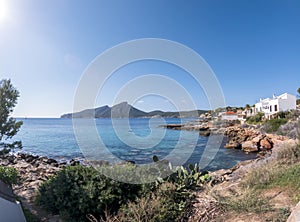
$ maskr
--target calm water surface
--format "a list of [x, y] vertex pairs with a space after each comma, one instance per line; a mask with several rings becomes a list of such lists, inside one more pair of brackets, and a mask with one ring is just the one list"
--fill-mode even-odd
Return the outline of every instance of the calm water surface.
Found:
[[[108, 152], [122, 160], [131, 160], [137, 163], [148, 163], [152, 161], [153, 155], [156, 155], [161, 159], [167, 156], [174, 148], [179, 138], [181, 131], [165, 129], [158, 126], [164, 123], [157, 119], [140, 118], [138, 119], [120, 119], [115, 122], [119, 130], [117, 135], [112, 124], [111, 119], [96, 119], [95, 124], [101, 139], [105, 145], [105, 148], [100, 144], [92, 137], [88, 127], [84, 131], [85, 145], [84, 152], [80, 149], [76, 140], [71, 119], [41, 119], [29, 118], [27, 119], [18, 119], [23, 121], [23, 126], [15, 139], [22, 139], [23, 147], [22, 152], [26, 152], [49, 157], [61, 160], [69, 160], [73, 158], [84, 158], [83, 154], [90, 155], [99, 154], [103, 160], [109, 160]], [[226, 149], [222, 145], [214, 160], [208, 165], [207, 170], [214, 170], [231, 167], [240, 161], [255, 158], [256, 154], [246, 154], [239, 150]], [[196, 145], [187, 163], [197, 163], [200, 159], [207, 142], [207, 137], [198, 136], [198, 132], [184, 132], [185, 136], [197, 137]], [[128, 143], [119, 138], [130, 139], [130, 134], [135, 135], [144, 140], [128, 145]], [[194, 146], [189, 140], [185, 140], [178, 149], [184, 153], [189, 148]], [[191, 121], [187, 119], [183, 120], [173, 118], [167, 118], [163, 120], [167, 123], [177, 123]], [[157, 139], [159, 141], [152, 146], [147, 147], [147, 143], [150, 144]], [[126, 124], [129, 120], [130, 128], [128, 129]], [[83, 126], [86, 120], [81, 119]], [[134, 143], [135, 139], [128, 142]], [[107, 152], [100, 153], [105, 149]], [[162, 139], [159, 138], [163, 135]]]

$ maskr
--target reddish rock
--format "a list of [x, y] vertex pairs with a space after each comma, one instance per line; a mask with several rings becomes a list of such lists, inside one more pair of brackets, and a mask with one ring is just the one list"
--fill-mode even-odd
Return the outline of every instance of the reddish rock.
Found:
[[251, 141], [247, 141], [243, 143], [242, 144], [242, 150], [249, 153], [252, 152], [258, 152], [259, 150], [256, 144], [252, 144], [254, 143]]
[[232, 149], [233, 148], [234, 149], [238, 149], [242, 146], [240, 144], [236, 142], [231, 141], [225, 145], [225, 148]]
[[261, 140], [260, 143], [260, 147], [263, 149], [272, 149], [273, 148], [273, 144], [272, 143], [269, 139], [265, 138]]

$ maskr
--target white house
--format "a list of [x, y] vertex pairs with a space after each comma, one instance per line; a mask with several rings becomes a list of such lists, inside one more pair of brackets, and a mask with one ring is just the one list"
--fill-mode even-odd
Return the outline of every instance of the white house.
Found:
[[230, 121], [234, 120], [237, 120], [238, 118], [238, 114], [234, 112], [230, 111], [229, 111], [222, 113], [221, 119], [224, 120], [232, 120]]
[[282, 111], [286, 111], [294, 109], [296, 109], [296, 96], [286, 93], [283, 94], [279, 96], [277, 96], [273, 95], [273, 98], [260, 99], [260, 101], [259, 102], [255, 104], [255, 113], [262, 112], [266, 114], [264, 115], [268, 118], [274, 114], [279, 112]]

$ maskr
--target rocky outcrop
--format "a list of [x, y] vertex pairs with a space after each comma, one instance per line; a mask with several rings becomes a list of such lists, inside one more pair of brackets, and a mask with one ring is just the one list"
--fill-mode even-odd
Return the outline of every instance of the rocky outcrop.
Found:
[[288, 138], [287, 137], [271, 134], [262, 134], [254, 128], [238, 126], [234, 126], [230, 127], [227, 127], [225, 130], [224, 135], [228, 137], [229, 139], [228, 143], [224, 146], [227, 148], [241, 149], [247, 153], [252, 152], [261, 152], [259, 151], [266, 152], [272, 150], [275, 144], [288, 140]]
[[194, 123], [192, 124], [172, 124], [162, 125], [162, 127], [169, 129], [179, 130], [183, 130], [198, 131], [209, 131], [210, 127], [209, 125], [205, 123], [205, 124]]
[[28, 201], [32, 201], [33, 196], [34, 197], [39, 185], [44, 181], [48, 179], [53, 175], [60, 169], [66, 165], [66, 163], [60, 163], [54, 159], [44, 157], [36, 156], [29, 154], [21, 153], [16, 155], [10, 155], [0, 156], [0, 165], [13, 167], [17, 169], [19, 173], [20, 177], [20, 183], [14, 186], [14, 192], [19, 196], [27, 200]]
[[56, 172], [64, 167], [68, 164], [76, 164], [79, 162], [76, 160], [70, 161], [70, 163], [64, 162], [58, 162], [57, 160], [45, 157], [32, 155], [30, 154], [21, 153], [14, 155], [0, 155], [0, 166], [5, 166], [14, 167], [19, 172], [20, 180], [18, 184], [13, 186], [14, 192], [22, 202], [23, 207], [27, 208], [29, 210], [39, 218], [43, 221], [60, 221], [58, 215], [54, 216], [44, 211], [34, 204], [34, 199], [39, 186], [41, 184], [52, 176], [56, 174]]

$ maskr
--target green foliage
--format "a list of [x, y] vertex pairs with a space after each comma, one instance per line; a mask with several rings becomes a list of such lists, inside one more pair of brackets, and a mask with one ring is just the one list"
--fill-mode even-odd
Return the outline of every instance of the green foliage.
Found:
[[139, 198], [135, 201], [122, 206], [122, 207], [118, 213], [114, 218], [108, 221], [132, 221], [136, 222], [141, 221], [178, 221], [188, 204], [187, 193], [178, 192], [177, 187], [171, 183], [166, 182], [161, 184], [155, 192], [149, 192], [146, 196]]
[[10, 80], [1, 80], [0, 83], [0, 151], [10, 151], [10, 149], [19, 148], [23, 147], [22, 146], [21, 141], [15, 141], [11, 142], [11, 139], [16, 135], [20, 128], [22, 124], [22, 122], [21, 121], [17, 121], [13, 118], [9, 117], [13, 111], [14, 108], [17, 103], [17, 98], [19, 97], [19, 93], [12, 85]]
[[103, 175], [100, 175], [98, 171], [93, 168], [79, 165], [76, 166], [69, 166], [57, 173], [57, 175], [42, 184], [39, 189], [39, 193], [37, 197], [37, 203], [53, 213], [57, 214], [58, 213], [69, 221], [86, 221], [86, 215], [91, 214], [100, 217], [104, 217], [104, 211], [107, 209], [111, 215], [117, 212], [120, 206], [128, 201], [133, 200], [137, 197], [142, 186], [138, 185], [126, 184], [112, 180]]
[[210, 176], [206, 173], [202, 173], [198, 165], [197, 164], [193, 165], [190, 164], [188, 168], [186, 168], [182, 166], [177, 168], [175, 173], [172, 174], [168, 177], [163, 180], [170, 182], [171, 182], [175, 185], [177, 190], [180, 191], [192, 190], [201, 187], [203, 183], [210, 180]]
[[11, 167], [0, 166], [0, 180], [7, 184], [11, 186], [12, 185], [17, 183], [18, 181], [19, 175], [18, 177], [18, 172], [15, 168]]
[[274, 165], [270, 168], [264, 167], [264, 170], [260, 169], [261, 170], [255, 170], [251, 175], [247, 177], [248, 185], [252, 184], [252, 186], [256, 189], [264, 189], [276, 187], [280, 187], [285, 188], [286, 191], [289, 191], [296, 203], [300, 200], [300, 165], [298, 164], [297, 164], [289, 166], [275, 165]]
[[243, 212], [249, 212], [260, 213], [264, 212], [271, 211], [271, 207], [266, 198], [260, 197], [260, 193], [252, 191], [248, 191], [240, 196], [231, 196], [225, 197], [219, 196], [215, 196], [221, 206], [225, 211], [232, 210], [240, 213]]
[[300, 151], [300, 145], [294, 145], [281, 148], [278, 152], [276, 159], [272, 159], [272, 161], [269, 161], [252, 170], [244, 179], [243, 183], [242, 183], [244, 187], [256, 189], [264, 189], [276, 187], [281, 187], [290, 192], [295, 201], [299, 201], [300, 199]]
[[271, 119], [266, 122], [264, 126], [264, 130], [269, 133], [276, 132], [277, 132], [277, 131], [281, 125], [283, 125], [287, 123], [287, 119], [283, 118], [281, 119], [275, 118], [277, 119]]
[[260, 112], [255, 115], [250, 117], [247, 117], [246, 122], [250, 124], [257, 124], [262, 122], [264, 118], [264, 113]]
[[297, 99], [296, 102], [297, 106], [298, 105], [300, 104], [300, 99]]

